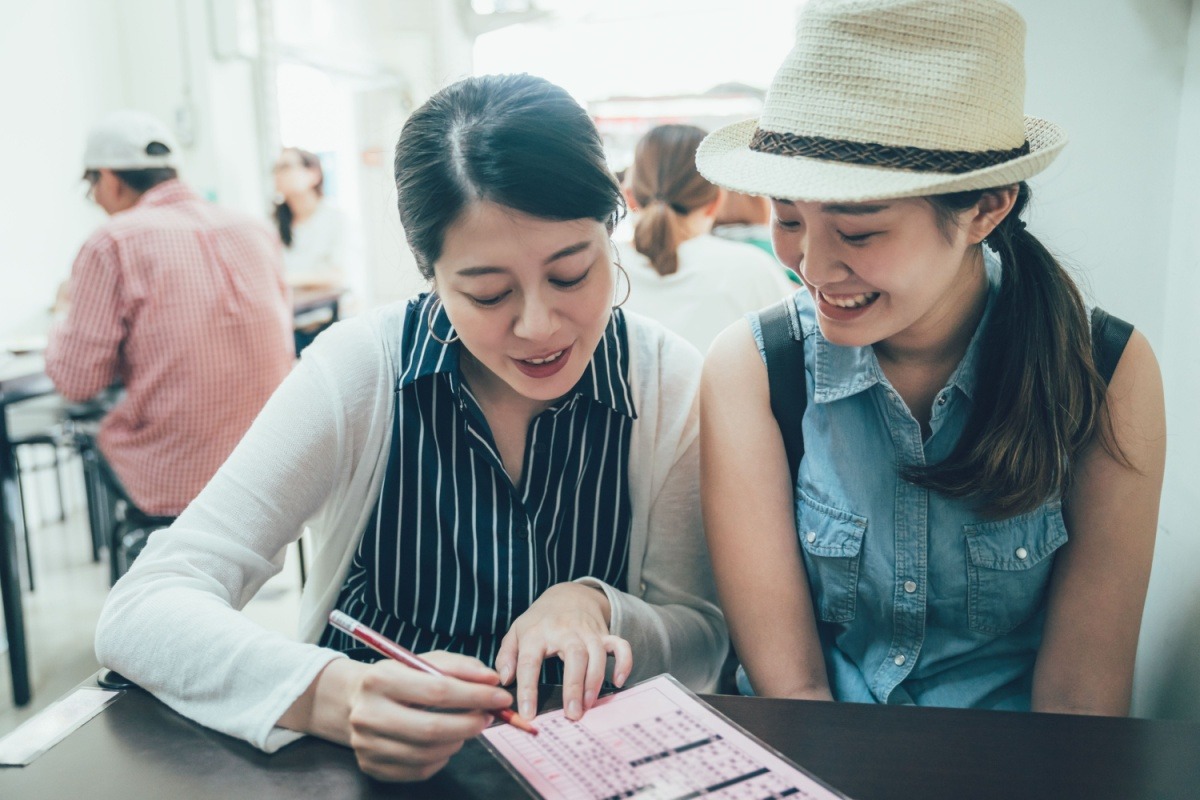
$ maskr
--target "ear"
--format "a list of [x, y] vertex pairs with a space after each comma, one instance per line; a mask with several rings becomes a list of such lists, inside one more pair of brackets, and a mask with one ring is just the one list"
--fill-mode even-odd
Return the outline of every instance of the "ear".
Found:
[[1013, 185], [986, 190], [972, 210], [968, 212], [971, 216], [966, 227], [969, 243], [973, 245], [982, 242], [1001, 222], [1012, 210], [1018, 194], [1018, 186]]
[[720, 208], [726, 196], [725, 190], [721, 187], [717, 187], [717, 194], [711, 202], [703, 206], [701, 210], [704, 216], [715, 218], [719, 208]]
[[636, 200], [631, 186], [627, 182], [621, 185], [622, 194], [624, 195], [628, 209], [632, 212], [638, 212], [640, 208]]

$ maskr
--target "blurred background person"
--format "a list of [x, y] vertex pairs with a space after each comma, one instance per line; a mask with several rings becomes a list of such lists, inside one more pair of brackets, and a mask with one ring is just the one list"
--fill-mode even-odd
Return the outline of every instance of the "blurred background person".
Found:
[[324, 197], [324, 175], [319, 158], [314, 153], [293, 147], [283, 149], [273, 168], [277, 198], [274, 208], [274, 217], [280, 239], [284, 246], [283, 255], [288, 283], [295, 288], [314, 289], [341, 289], [347, 286], [347, 267], [349, 243], [346, 219], [342, 212]]
[[71, 401], [84, 401], [118, 381], [125, 395], [100, 423], [99, 448], [139, 510], [152, 516], [175, 517], [199, 492], [232, 450], [293, 363], [292, 317], [279, 247], [267, 225], [253, 217], [206, 202], [176, 176], [180, 158], [172, 135], [157, 119], [140, 111], [120, 111], [108, 115], [88, 133], [84, 164], [91, 197], [110, 217], [83, 245], [75, 261], [56, 325], [51, 329], [44, 364], [59, 393]]
[[712, 233], [719, 237], [752, 244], [773, 257], [774, 253], [770, 231], [770, 201], [765, 197], [744, 194], [725, 189], [716, 212]]
[[[722, 196], [716, 212], [712, 233], [717, 237], [754, 245], [775, 259], [770, 227], [772, 211], [768, 197], [744, 194], [722, 188]], [[780, 263], [779, 267], [793, 284], [800, 285], [799, 277], [789, 268]]]
[[639, 142], [627, 177], [627, 199], [637, 212], [632, 243], [618, 244], [621, 260], [630, 275], [629, 309], [657, 320], [705, 352], [717, 333], [746, 313], [767, 306], [794, 291], [775, 259], [750, 244], [719, 239], [711, 234], [723, 190], [708, 182], [696, 169], [695, 152], [706, 132], [696, 126], [671, 124], [654, 127]]
[[[273, 167], [276, 196], [273, 215], [283, 248], [283, 256], [288, 284], [299, 293], [340, 292], [339, 314], [344, 314], [354, 301], [346, 291], [349, 286], [350, 239], [348, 222], [343, 212], [324, 196], [324, 174], [319, 157], [310, 151], [288, 146], [283, 150]], [[337, 320], [331, 306], [325, 305], [310, 311], [297, 314], [294, 323], [294, 342], [297, 355], [322, 331]]]

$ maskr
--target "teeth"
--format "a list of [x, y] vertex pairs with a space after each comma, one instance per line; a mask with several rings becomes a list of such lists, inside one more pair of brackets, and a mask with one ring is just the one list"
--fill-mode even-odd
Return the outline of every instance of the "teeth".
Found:
[[831, 297], [827, 295], [823, 295], [826, 301], [833, 305], [844, 308], [856, 308], [864, 306], [875, 300], [881, 294], [875, 291], [870, 293], [861, 293], [856, 295], [850, 296]]
[[549, 363], [558, 359], [565, 351], [561, 350], [544, 358], [524, 359], [529, 363], [539, 365]]

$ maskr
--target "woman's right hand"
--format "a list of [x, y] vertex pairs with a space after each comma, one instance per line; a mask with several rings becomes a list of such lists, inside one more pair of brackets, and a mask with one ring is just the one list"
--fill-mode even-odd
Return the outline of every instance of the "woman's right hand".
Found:
[[417, 781], [427, 779], [440, 770], [467, 740], [476, 736], [491, 723], [495, 711], [512, 706], [512, 695], [497, 686], [500, 677], [474, 658], [440, 651], [421, 656], [447, 674], [436, 677], [388, 660], [367, 665], [344, 659], [331, 662], [279, 721], [279, 726], [307, 732], [351, 746], [364, 773], [384, 781]]

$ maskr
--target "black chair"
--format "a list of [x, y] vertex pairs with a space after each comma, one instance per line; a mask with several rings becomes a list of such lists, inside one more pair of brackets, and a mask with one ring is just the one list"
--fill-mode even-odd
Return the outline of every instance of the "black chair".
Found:
[[[26, 482], [29, 476], [47, 469], [53, 469], [58, 507], [56, 521], [64, 522], [66, 518], [66, 501], [63, 472], [71, 458], [64, 458], [61, 451], [72, 443], [64, 427], [61, 401], [52, 397], [25, 401], [9, 409], [10, 441], [15, 457], [19, 497], [23, 524], [25, 556], [28, 587], [31, 592], [35, 590], [35, 583], [31, 539], [32, 532], [28, 514]], [[48, 452], [49, 459], [41, 462], [29, 457]]]
[[80, 430], [76, 434], [76, 446], [83, 460], [91, 530], [94, 543], [100, 543], [109, 550], [110, 584], [114, 584], [126, 572], [143, 549], [150, 534], [171, 525], [176, 517], [151, 515], [141, 510], [131, 498], [118, 477], [104, 457], [91, 434]]

